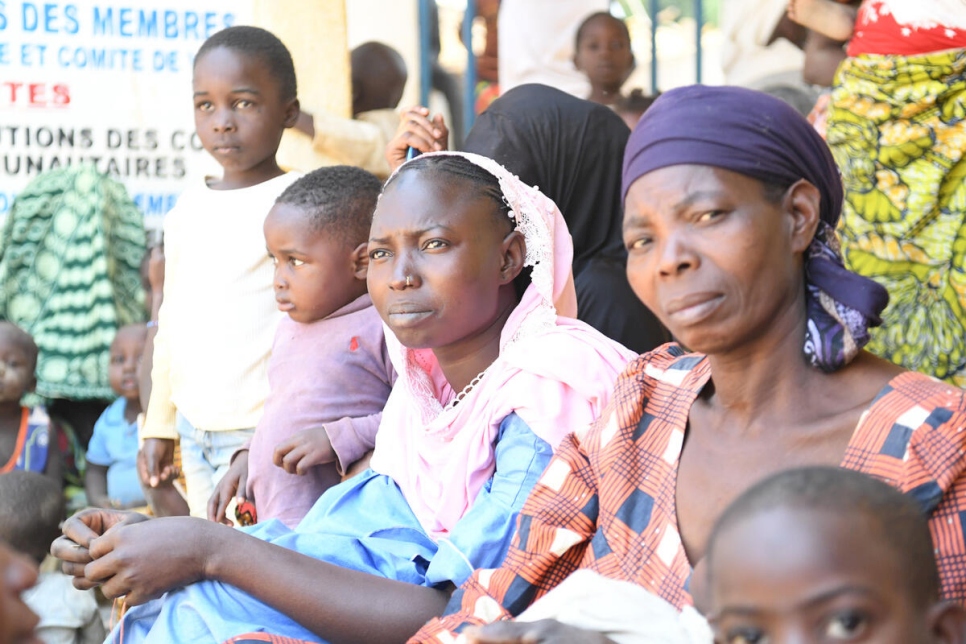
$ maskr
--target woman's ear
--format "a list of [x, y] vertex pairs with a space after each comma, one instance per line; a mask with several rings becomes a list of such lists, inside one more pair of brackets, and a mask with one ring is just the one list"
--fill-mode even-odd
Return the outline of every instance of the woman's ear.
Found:
[[501, 282], [504, 284], [510, 283], [519, 275], [523, 268], [526, 254], [526, 244], [522, 233], [516, 230], [509, 233], [504, 239], [501, 246], [502, 255], [501, 276]]
[[802, 178], [790, 186], [786, 192], [783, 202], [784, 209], [792, 217], [791, 239], [793, 252], [803, 252], [807, 249], [814, 237], [820, 220], [821, 206], [821, 193], [814, 185]]
[[927, 625], [936, 642], [942, 644], [966, 644], [966, 609], [955, 601], [942, 601], [931, 607], [927, 614]]
[[362, 242], [352, 252], [350, 256], [353, 274], [357, 280], [366, 281], [369, 261], [368, 251], [367, 253], [368, 242]]

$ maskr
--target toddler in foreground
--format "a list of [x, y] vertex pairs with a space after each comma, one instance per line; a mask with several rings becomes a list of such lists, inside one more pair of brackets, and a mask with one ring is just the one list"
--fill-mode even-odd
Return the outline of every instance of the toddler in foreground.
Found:
[[179, 438], [190, 513], [203, 518], [215, 485], [227, 471], [232, 454], [251, 439], [268, 391], [267, 363], [279, 315], [272, 303], [272, 265], [265, 253], [261, 227], [276, 197], [298, 177], [281, 169], [275, 157], [284, 130], [295, 125], [299, 112], [294, 64], [284, 44], [275, 35], [257, 27], [234, 26], [215, 33], [203, 44], [194, 60], [192, 85], [195, 125], [203, 147], [223, 167], [222, 177], [208, 177], [188, 187], [164, 221], [166, 269], [151, 371], [152, 389], [141, 434], [150, 487], [155, 488], [173, 475], [174, 440]]
[[234, 456], [231, 467], [209, 502], [209, 519], [227, 522], [224, 512], [234, 494], [244, 515], [245, 508], [260, 521], [276, 518], [294, 529], [324, 491], [339, 482], [349, 466], [373, 448], [381, 414], [395, 378], [386, 347], [382, 322], [366, 290], [368, 231], [382, 183], [372, 174], [354, 167], [336, 166], [318, 169], [295, 182], [280, 195], [263, 225], [268, 249], [275, 264], [275, 296], [280, 310], [288, 314], [279, 324], [268, 368], [270, 393], [252, 442]]
[[85, 486], [89, 505], [98, 507], [126, 509], [145, 505], [136, 466], [138, 450], [137, 418], [141, 411], [138, 367], [144, 348], [147, 329], [144, 324], [131, 324], [119, 329], [111, 345], [108, 372], [110, 385], [118, 397], [103, 413], [95, 424], [92, 438], [88, 447]]
[[[927, 520], [915, 500], [883, 482], [844, 468], [810, 467], [782, 472], [752, 487], [729, 506], [716, 524], [707, 549], [707, 597], [714, 644], [820, 644], [837, 643], [890, 644], [961, 644], [966, 641], [966, 613], [958, 603], [940, 600], [940, 582]], [[565, 642], [572, 644], [711, 644], [712, 637], [690, 606], [682, 614], [643, 587], [581, 568], [512, 621], [498, 622], [465, 632], [465, 644]]]
[[[4, 542], [39, 566], [44, 560], [51, 543], [60, 533], [60, 525], [65, 513], [65, 502], [58, 484], [37, 472], [15, 471], [0, 475], [0, 542]], [[82, 591], [74, 588], [71, 577], [43, 566], [35, 584], [23, 592], [22, 601], [41, 618], [35, 634], [46, 644], [66, 642], [81, 644], [102, 643], [106, 636], [106, 631], [100, 617], [93, 589]], [[4, 620], [11, 618], [0, 609], [0, 635], [4, 630]], [[27, 641], [14, 638], [14, 642]]]
[[839, 468], [813, 467], [783, 472], [753, 487], [734, 502], [719, 519], [708, 548], [710, 600], [709, 620], [714, 627], [716, 644], [773, 644], [839, 642], [895, 644], [950, 644], [966, 642], [966, 621], [961, 605], [940, 601], [940, 581], [927, 522], [913, 496], [904, 495], [887, 484], [858, 473]]

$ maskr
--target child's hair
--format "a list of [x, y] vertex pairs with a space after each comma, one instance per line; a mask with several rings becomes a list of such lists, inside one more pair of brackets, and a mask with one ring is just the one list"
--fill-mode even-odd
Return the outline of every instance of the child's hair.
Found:
[[249, 26], [233, 26], [213, 34], [200, 47], [195, 58], [195, 65], [207, 53], [218, 48], [226, 48], [254, 58], [265, 64], [279, 85], [282, 100], [289, 100], [297, 98], [297, 85], [294, 65], [290, 52], [278, 37], [265, 29]]
[[8, 338], [26, 352], [28, 358], [32, 360], [34, 367], [36, 367], [37, 360], [39, 353], [39, 349], [31, 335], [12, 322], [0, 320], [0, 338]]
[[[477, 195], [493, 202], [494, 221], [509, 232], [516, 226], [511, 216], [511, 209], [504, 196], [497, 177], [468, 159], [454, 155], [440, 155], [438, 156], [421, 156], [404, 164], [387, 182], [383, 189], [384, 193], [403, 174], [418, 171], [427, 172], [447, 183], [458, 181], [471, 184]], [[525, 267], [514, 281], [514, 286], [519, 299], [530, 283], [532, 267]]]
[[16, 470], [0, 475], [0, 538], [16, 550], [29, 556], [39, 563], [44, 559], [52, 543], [60, 534], [60, 524], [65, 517], [65, 501], [58, 484], [50, 478], [40, 473]]
[[313, 230], [340, 237], [352, 248], [368, 240], [373, 214], [382, 184], [376, 176], [360, 168], [342, 165], [319, 168], [305, 175], [286, 188], [277, 199], [275, 203], [291, 205], [303, 210], [309, 215]]
[[641, 88], [635, 88], [628, 94], [620, 97], [614, 104], [614, 110], [619, 113], [625, 113], [642, 114], [646, 112], [654, 102], [660, 96], [660, 92], [653, 96], [645, 95]]
[[630, 44], [631, 39], [629, 31], [625, 22], [609, 13], [601, 11], [593, 13], [586, 17], [581, 23], [576, 31], [575, 40], [575, 52], [579, 49], [581, 41], [588, 25], [595, 20], [602, 18], [610, 19], [620, 25], [627, 40]]
[[726, 509], [715, 525], [708, 546], [709, 569], [713, 560], [715, 543], [721, 535], [737, 524], [766, 511], [781, 508], [828, 512], [853, 517], [859, 516], [872, 520], [877, 530], [876, 538], [889, 547], [900, 566], [913, 600], [925, 605], [939, 599], [940, 581], [927, 521], [920, 506], [915, 500], [883, 482], [860, 473], [835, 467], [808, 467], [782, 472], [757, 484], [743, 494]]
[[370, 41], [362, 44], [353, 49], [350, 53], [353, 101], [353, 109], [355, 113], [379, 109], [395, 109], [401, 99], [409, 75], [403, 57], [393, 48], [381, 42]]

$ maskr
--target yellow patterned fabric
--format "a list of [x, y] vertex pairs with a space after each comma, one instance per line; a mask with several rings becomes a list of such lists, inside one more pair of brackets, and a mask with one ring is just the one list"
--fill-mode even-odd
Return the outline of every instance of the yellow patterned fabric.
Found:
[[910, 57], [867, 55], [846, 59], [836, 74], [826, 136], [842, 175], [846, 198], [839, 230], [847, 267], [875, 280], [887, 288], [891, 297], [881, 328], [874, 330], [867, 349], [907, 368], [923, 372], [963, 387], [966, 381], [966, 160], [966, 49]]

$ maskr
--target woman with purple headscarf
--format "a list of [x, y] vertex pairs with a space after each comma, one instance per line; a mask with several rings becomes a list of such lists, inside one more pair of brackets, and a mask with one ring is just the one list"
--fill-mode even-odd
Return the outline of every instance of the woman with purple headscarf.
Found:
[[[565, 439], [523, 508], [514, 542], [501, 569], [476, 572], [452, 598], [447, 616], [426, 626], [413, 641], [447, 641], [445, 633], [498, 620], [474, 641], [515, 641], [525, 631], [533, 642], [560, 624], [545, 622], [519, 626], [509, 621], [577, 569], [640, 586], [680, 609], [700, 602], [710, 530], [724, 507], [751, 486], [778, 471], [806, 465], [834, 465], [879, 477], [914, 497], [930, 520], [944, 599], [966, 601], [966, 555], [961, 514], [966, 508], [966, 462], [963, 458], [966, 392], [877, 358], [862, 349], [889, 298], [881, 287], [844, 269], [834, 233], [842, 204], [842, 186], [828, 147], [802, 116], [776, 98], [741, 88], [692, 86], [666, 92], [647, 112], [629, 140], [623, 164], [624, 240], [629, 252], [628, 277], [636, 293], [679, 340], [641, 356], [619, 377], [610, 407], [592, 427]], [[557, 613], [568, 619], [581, 610]]]

